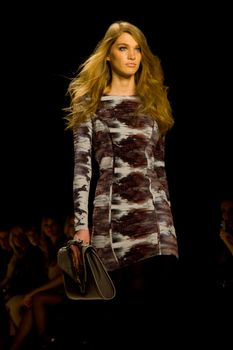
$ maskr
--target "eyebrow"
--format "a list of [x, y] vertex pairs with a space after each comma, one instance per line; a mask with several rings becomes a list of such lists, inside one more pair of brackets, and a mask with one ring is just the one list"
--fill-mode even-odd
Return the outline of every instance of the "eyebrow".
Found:
[[[120, 42], [122, 43], [117, 43], [118, 46], [122, 45], [129, 46], [131, 45], [124, 42]], [[141, 45], [137, 44], [133, 47], [137, 48], [140, 47], [140, 46]]]

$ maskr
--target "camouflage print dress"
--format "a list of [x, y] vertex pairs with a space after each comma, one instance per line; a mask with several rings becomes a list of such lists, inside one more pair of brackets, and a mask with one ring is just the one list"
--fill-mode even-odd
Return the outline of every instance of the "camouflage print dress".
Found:
[[[75, 217], [75, 230], [88, 227], [89, 216], [92, 215], [92, 241], [108, 270], [114, 270], [141, 260], [158, 255], [173, 255], [178, 257], [177, 240], [170, 206], [164, 159], [164, 137], [159, 137], [158, 127], [156, 122], [147, 115], [137, 114], [136, 109], [140, 100], [135, 96], [103, 96], [98, 109], [92, 119], [82, 123], [74, 128], [74, 150], [75, 160], [73, 189]], [[99, 174], [94, 192], [93, 211], [90, 212], [89, 196], [91, 179], [94, 171], [92, 159], [93, 155], [98, 164]]]

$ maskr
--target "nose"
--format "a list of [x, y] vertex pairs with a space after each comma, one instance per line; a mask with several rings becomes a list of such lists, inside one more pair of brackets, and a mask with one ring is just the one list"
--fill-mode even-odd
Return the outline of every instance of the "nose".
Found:
[[135, 53], [134, 49], [130, 49], [132, 50], [128, 50], [128, 58], [132, 60], [136, 59], [135, 58]]

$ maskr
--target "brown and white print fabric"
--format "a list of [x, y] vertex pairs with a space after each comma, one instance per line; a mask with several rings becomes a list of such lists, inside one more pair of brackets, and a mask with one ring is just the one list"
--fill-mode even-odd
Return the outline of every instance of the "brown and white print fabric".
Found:
[[[75, 216], [75, 230], [87, 227], [92, 214], [92, 244], [94, 245], [108, 270], [113, 270], [156, 255], [174, 255], [178, 257], [177, 241], [170, 204], [164, 159], [165, 145], [165, 138], [160, 136], [157, 123], [149, 116], [137, 113], [137, 108], [140, 101], [137, 96], [103, 96], [98, 109], [93, 117], [74, 128], [74, 147], [75, 161], [73, 189]], [[95, 170], [92, 163], [93, 155], [97, 161], [99, 175], [94, 192], [93, 211], [90, 211], [89, 201], [92, 175]]]

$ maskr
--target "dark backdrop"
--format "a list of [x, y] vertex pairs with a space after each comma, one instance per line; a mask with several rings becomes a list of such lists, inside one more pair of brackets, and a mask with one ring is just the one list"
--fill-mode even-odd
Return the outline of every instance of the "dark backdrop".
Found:
[[188, 7], [163, 2], [163, 5], [143, 3], [144, 7], [132, 4], [126, 8], [126, 3], [102, 4], [75, 5], [66, 1], [52, 6], [34, 3], [29, 6], [11, 4], [2, 11], [5, 22], [1, 24], [2, 90], [0, 145], [1, 166], [0, 177], [1, 206], [0, 211], [1, 223], [32, 219], [51, 209], [63, 216], [72, 209], [73, 147], [71, 133], [64, 131], [63, 108], [67, 105], [66, 91], [70, 77], [72, 77], [78, 66], [93, 50], [96, 44], [102, 37], [109, 24], [116, 20], [123, 19], [133, 22], [143, 30], [153, 51], [161, 58], [176, 123], [167, 138], [167, 169], [174, 215], [182, 254], [190, 254], [189, 245], [192, 244], [191, 254], [196, 254], [196, 246], [206, 251], [209, 241], [209, 237], [218, 223], [218, 206], [220, 197], [227, 194], [232, 194], [232, 178], [231, 159], [232, 155], [231, 106], [231, 92], [232, 70], [231, 38], [232, 26], [229, 10], [222, 1], [221, 6], [206, 6], [189, 3]]

